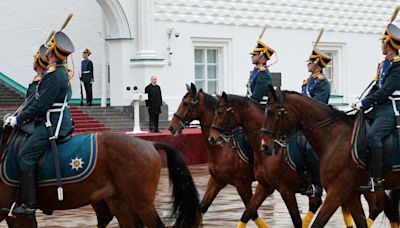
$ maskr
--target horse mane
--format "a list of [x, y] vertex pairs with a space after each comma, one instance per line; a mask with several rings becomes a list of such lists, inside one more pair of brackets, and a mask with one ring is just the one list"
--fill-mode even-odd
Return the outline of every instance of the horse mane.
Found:
[[249, 104], [249, 102], [253, 104], [257, 107], [262, 111], [264, 111], [264, 107], [261, 105], [255, 100], [244, 96], [240, 96], [232, 94], [230, 94], [229, 93], [228, 98], [229, 103], [233, 103], [232, 102], [241, 106], [247, 107]]
[[200, 92], [204, 95], [204, 99], [205, 107], [210, 110], [215, 111], [218, 103], [218, 99], [215, 97], [205, 92], [201, 89], [200, 89], [198, 93], [200, 93]]
[[354, 115], [348, 115], [347, 113], [337, 109], [331, 105], [328, 105], [319, 101], [303, 95], [295, 91], [286, 91], [286, 90], [283, 92], [290, 94], [292, 94], [300, 96], [304, 98], [308, 101], [312, 103], [320, 108], [325, 110], [330, 116], [336, 119], [339, 119], [350, 125], [352, 125], [354, 120]]

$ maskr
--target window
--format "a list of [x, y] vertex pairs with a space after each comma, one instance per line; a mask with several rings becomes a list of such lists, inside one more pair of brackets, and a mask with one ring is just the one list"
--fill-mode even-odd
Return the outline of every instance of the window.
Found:
[[198, 89], [202, 88], [206, 92], [210, 94], [216, 94], [219, 90], [219, 74], [220, 74], [219, 70], [220, 66], [219, 59], [219, 49], [213, 48], [195, 48], [194, 54], [195, 68], [195, 84]]

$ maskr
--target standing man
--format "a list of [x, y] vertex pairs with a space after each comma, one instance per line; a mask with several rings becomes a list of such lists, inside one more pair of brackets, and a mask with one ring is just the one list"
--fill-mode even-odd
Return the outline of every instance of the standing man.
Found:
[[[7, 117], [4, 124], [14, 127], [17, 126], [22, 127], [26, 124], [33, 121], [35, 122], [33, 133], [27, 140], [18, 153], [17, 160], [20, 176], [21, 204], [13, 210], [13, 214], [19, 216], [34, 217], [36, 209], [36, 185], [35, 174], [37, 162], [40, 158], [50, 147], [50, 143], [49, 138], [55, 135], [49, 135], [49, 131], [45, 124], [46, 121], [50, 121], [53, 128], [56, 129], [59, 123], [60, 125], [58, 136], [67, 136], [72, 128], [72, 120], [69, 109], [67, 105], [68, 99], [68, 93], [70, 92], [69, 79], [66, 69], [65, 61], [70, 53], [74, 51], [73, 43], [65, 33], [59, 31], [53, 35], [48, 44], [49, 47], [46, 53], [46, 57], [49, 62], [46, 73], [40, 81], [34, 101], [28, 108], [23, 110], [15, 116], [11, 116]], [[62, 104], [61, 112], [55, 112], [54, 109], [60, 109], [60, 104]], [[49, 120], [47, 120], [47, 113], [49, 113]], [[58, 118], [62, 118], [60, 122]]]
[[[381, 47], [382, 53], [385, 57], [384, 61], [379, 65], [377, 74], [378, 78], [376, 79], [375, 84], [371, 89], [365, 98], [352, 104], [352, 108], [366, 110], [372, 107], [372, 110], [366, 114], [367, 119], [372, 123], [367, 132], [367, 144], [369, 152], [369, 180], [368, 184], [360, 187], [360, 190], [374, 192], [383, 189], [384, 174], [383, 163], [384, 154], [382, 150], [383, 144], [383, 139], [390, 134], [396, 128], [396, 119], [395, 112], [400, 111], [400, 103], [395, 99], [400, 92], [400, 58], [399, 54], [400, 44], [400, 29], [396, 26], [390, 23], [387, 27], [382, 39]], [[395, 16], [391, 19], [394, 21]]]
[[149, 128], [150, 132], [160, 132], [158, 127], [159, 117], [160, 112], [161, 114], [162, 99], [161, 90], [159, 85], [157, 85], [157, 76], [153, 75], [152, 77], [151, 75], [151, 82], [147, 87], [146, 85], [145, 91], [148, 95], [148, 100], [144, 101], [146, 102], [146, 107], [148, 108], [149, 116]]
[[275, 51], [269, 47], [260, 40], [258, 40], [257, 45], [250, 54], [252, 55], [251, 59], [253, 64], [255, 65], [254, 69], [250, 72], [250, 76], [247, 85], [247, 96], [254, 99], [261, 104], [266, 104], [265, 99], [263, 102], [263, 97], [268, 96], [269, 90], [269, 86], [267, 85], [272, 85], [272, 78], [270, 73], [266, 64], [268, 60], [270, 60], [271, 56], [273, 55]]
[[93, 97], [92, 90], [92, 83], [94, 82], [93, 71], [93, 65], [92, 61], [88, 58], [91, 54], [90, 50], [86, 48], [83, 52], [82, 56], [84, 60], [81, 63], [81, 80], [84, 84], [85, 89], [86, 93], [86, 101], [88, 106], [91, 106]]

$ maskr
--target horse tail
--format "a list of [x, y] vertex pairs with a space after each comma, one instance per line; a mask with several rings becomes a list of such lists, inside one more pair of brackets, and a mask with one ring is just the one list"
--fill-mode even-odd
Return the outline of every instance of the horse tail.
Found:
[[180, 157], [178, 153], [175, 149], [168, 145], [160, 143], [154, 143], [154, 147], [158, 150], [163, 150], [166, 152], [169, 174], [169, 178], [172, 183], [172, 194], [173, 200], [172, 213], [172, 217], [176, 217], [176, 222], [174, 227], [195, 227], [199, 226], [200, 220], [197, 214], [199, 207], [199, 197], [193, 180], [189, 170], [184, 160]]

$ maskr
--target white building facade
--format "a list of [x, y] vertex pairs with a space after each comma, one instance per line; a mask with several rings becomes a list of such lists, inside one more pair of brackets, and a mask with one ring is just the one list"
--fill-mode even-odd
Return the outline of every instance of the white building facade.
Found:
[[186, 90], [185, 84], [192, 82], [211, 94], [225, 92], [244, 95], [246, 90], [245, 85], [252, 67], [249, 53], [255, 45], [263, 25], [267, 24], [267, 30], [262, 40], [278, 53], [279, 62], [271, 67], [270, 71], [281, 75], [283, 89], [299, 91], [303, 80], [309, 75], [305, 61], [308, 57], [320, 28], [325, 27], [325, 32], [317, 48], [333, 56], [334, 60], [326, 72], [330, 79], [332, 93], [344, 96], [344, 101], [350, 102], [364, 90], [375, 74], [378, 62], [383, 59], [379, 39], [389, 21], [395, 6], [394, 1], [374, 0], [289, 0], [285, 1], [227, 0], [66, 0], [53, 1], [49, 0], [2, 0], [0, 4], [3, 11], [0, 15], [1, 48], [0, 57], [0, 72], [26, 87], [35, 75], [32, 69], [32, 57], [37, 49], [46, 39], [51, 30], [59, 30], [64, 20], [70, 12], [75, 14], [65, 31], [72, 39], [76, 48], [74, 57], [76, 76], [72, 79], [73, 97], [80, 98], [78, 73], [79, 73], [82, 49], [88, 48], [93, 52], [91, 58], [94, 63], [94, 97], [101, 99], [103, 106], [107, 101], [114, 106], [130, 105], [131, 92], [125, 88], [136, 86], [142, 91], [154, 73], [158, 77], [164, 100], [169, 106], [170, 114], [174, 112]]

